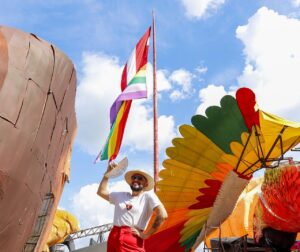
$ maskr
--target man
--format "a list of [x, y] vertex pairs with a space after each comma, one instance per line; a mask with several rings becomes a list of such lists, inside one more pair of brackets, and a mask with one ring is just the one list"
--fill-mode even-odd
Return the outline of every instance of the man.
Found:
[[[167, 217], [167, 212], [155, 193], [150, 191], [154, 186], [154, 179], [148, 174], [141, 170], [136, 170], [128, 171], [125, 175], [126, 182], [130, 185], [132, 192], [116, 192], [108, 193], [108, 174], [117, 165], [113, 163], [108, 165], [108, 167], [100, 183], [97, 194], [106, 200], [115, 205], [113, 227], [108, 238], [107, 247], [107, 252], [145, 252], [144, 245], [144, 240], [153, 235]], [[153, 212], [155, 212], [156, 216], [152, 226], [145, 230], [149, 220]]]

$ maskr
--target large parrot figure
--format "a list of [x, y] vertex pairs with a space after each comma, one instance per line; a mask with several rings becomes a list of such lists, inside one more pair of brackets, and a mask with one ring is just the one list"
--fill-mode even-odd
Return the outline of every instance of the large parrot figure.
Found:
[[300, 165], [291, 161], [289, 164], [282, 164], [279, 168], [266, 170], [257, 205], [255, 210], [254, 221], [254, 238], [260, 245], [273, 247], [280, 252], [289, 251], [296, 239], [297, 233], [300, 233]]
[[282, 162], [278, 168], [270, 169], [266, 169], [264, 175], [251, 180], [239, 198], [236, 207], [232, 213], [221, 226], [220, 229], [216, 229], [207, 237], [205, 242], [209, 246], [211, 238], [218, 239], [221, 232], [221, 237], [241, 237], [247, 235], [248, 238], [254, 238], [257, 244], [261, 247], [270, 247], [274, 250], [282, 252], [285, 251], [291, 251], [291, 247], [294, 243], [296, 239], [300, 241], [300, 167], [299, 163], [295, 162], [291, 159], [287, 162]]
[[241, 193], [251, 179], [254, 172], [262, 168], [278, 166], [280, 160], [284, 159], [284, 154], [300, 142], [300, 124], [288, 121], [259, 109], [256, 103], [255, 95], [249, 88], [241, 88], [236, 93], [236, 98], [227, 94], [221, 100], [220, 107], [216, 106], [209, 107], [206, 111], [206, 116], [196, 115], [192, 117], [192, 125], [182, 125], [179, 129], [182, 136], [172, 140], [173, 146], [165, 150], [169, 158], [163, 162], [164, 169], [160, 171], [159, 175], [161, 179], [157, 184], [157, 193], [167, 210], [169, 218], [156, 233], [145, 242], [147, 251], [182, 252], [193, 251], [215, 227], [220, 225], [232, 212]]

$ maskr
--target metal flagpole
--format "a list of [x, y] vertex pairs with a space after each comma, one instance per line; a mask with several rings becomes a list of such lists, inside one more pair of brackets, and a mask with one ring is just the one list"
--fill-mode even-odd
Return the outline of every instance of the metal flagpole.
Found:
[[155, 184], [154, 191], [156, 191], [156, 183], [158, 180], [159, 165], [158, 150], [158, 133], [157, 106], [157, 89], [156, 84], [157, 86], [156, 79], [156, 58], [155, 29], [155, 22], [154, 11], [152, 11], [152, 31], [153, 37], [152, 35], [153, 41], [153, 90], [153, 126], [154, 132], [154, 178]]

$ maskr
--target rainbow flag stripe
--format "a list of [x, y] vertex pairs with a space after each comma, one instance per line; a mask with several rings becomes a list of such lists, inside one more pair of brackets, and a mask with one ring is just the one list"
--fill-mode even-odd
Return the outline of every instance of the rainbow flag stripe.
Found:
[[121, 93], [113, 104], [110, 110], [110, 122], [111, 126], [109, 135], [103, 148], [100, 152], [96, 159], [96, 162], [102, 160], [114, 160], [118, 154], [121, 146], [125, 128], [131, 105], [133, 99], [147, 98], [146, 75], [146, 69], [148, 57], [149, 42], [151, 27], [149, 27], [136, 46], [133, 51], [123, 70], [121, 82]]

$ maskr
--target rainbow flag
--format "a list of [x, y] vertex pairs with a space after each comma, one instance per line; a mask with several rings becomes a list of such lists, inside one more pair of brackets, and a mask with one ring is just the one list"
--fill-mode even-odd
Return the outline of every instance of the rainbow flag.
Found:
[[131, 56], [124, 67], [122, 74], [121, 85], [121, 89], [122, 93], [118, 97], [113, 104], [110, 110], [110, 132], [104, 147], [100, 152], [95, 161], [105, 160], [109, 159], [109, 161], [114, 160], [117, 156], [119, 152], [122, 141], [125, 128], [127, 120], [131, 105], [133, 99], [138, 99], [147, 97], [146, 76], [146, 70], [148, 55], [149, 42], [150, 36], [151, 28], [150, 26], [137, 44], [132, 53]]

